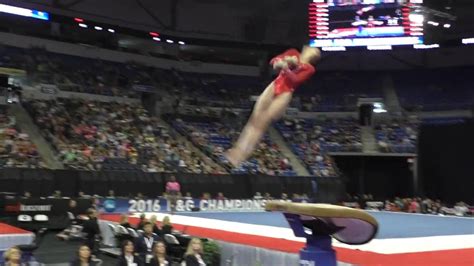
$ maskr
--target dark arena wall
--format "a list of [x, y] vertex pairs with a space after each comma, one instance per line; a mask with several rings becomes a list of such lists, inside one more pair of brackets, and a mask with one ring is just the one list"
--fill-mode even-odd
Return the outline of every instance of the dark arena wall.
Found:
[[[2, 191], [15, 192], [21, 195], [25, 191], [29, 191], [35, 196], [49, 196], [56, 190], [60, 190], [63, 196], [76, 196], [80, 190], [89, 195], [97, 195], [106, 196], [109, 190], [114, 190], [117, 196], [132, 197], [140, 193], [151, 198], [157, 197], [163, 194], [166, 182], [172, 174], [158, 173], [144, 173], [140, 171], [102, 171], [98, 172], [70, 170], [9, 169], [2, 169], [0, 173], [0, 187]], [[337, 177], [326, 178], [322, 177], [296, 177], [253, 175], [214, 175], [178, 173], [174, 174], [182, 186], [182, 193], [190, 192], [196, 199], [206, 192], [214, 196], [219, 192], [232, 199], [245, 199], [252, 198], [256, 192], [269, 193], [277, 199], [283, 193], [287, 193], [291, 198], [291, 194], [306, 194], [310, 197], [316, 197], [318, 202], [335, 203], [342, 198], [345, 192], [344, 183]], [[317, 181], [317, 191], [315, 196], [312, 181]]]
[[449, 124], [426, 125], [422, 126], [419, 139], [419, 152], [420, 178], [424, 192], [429, 197], [439, 199], [453, 203], [462, 200], [467, 202], [471, 202], [473, 198], [474, 176], [473, 172], [474, 162], [472, 151], [474, 131], [474, 124], [472, 119], [466, 120], [462, 123]]
[[380, 199], [392, 198], [396, 196], [408, 197], [414, 194], [413, 175], [408, 162], [409, 157], [379, 156], [335, 156], [336, 162], [340, 170], [344, 173], [347, 184], [347, 192], [352, 195], [372, 194], [375, 198]]

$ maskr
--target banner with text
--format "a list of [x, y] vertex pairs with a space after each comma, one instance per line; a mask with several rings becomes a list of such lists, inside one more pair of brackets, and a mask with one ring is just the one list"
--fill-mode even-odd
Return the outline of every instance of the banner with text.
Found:
[[[207, 211], [213, 211], [232, 212], [241, 211], [245, 212], [252, 211], [264, 211], [266, 200], [262, 199], [257, 200], [253, 199], [227, 199], [223, 200], [211, 199], [207, 200], [203, 199], [181, 199], [176, 201], [176, 212]], [[132, 213], [155, 212], [167, 212], [172, 210], [168, 200], [162, 198], [156, 199], [137, 200], [135, 199], [112, 199], [102, 199], [100, 205], [103, 212], [110, 213]]]

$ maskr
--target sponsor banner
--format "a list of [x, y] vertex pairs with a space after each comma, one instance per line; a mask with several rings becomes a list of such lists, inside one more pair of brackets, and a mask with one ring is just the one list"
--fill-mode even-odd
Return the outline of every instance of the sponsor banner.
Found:
[[[4, 215], [35, 214], [58, 215], [66, 215], [67, 212], [72, 210], [70, 206], [70, 199], [6, 199], [3, 207]], [[81, 213], [85, 213], [87, 209], [91, 206], [91, 200], [83, 199], [76, 199], [76, 206], [74, 212]], [[0, 208], [1, 211], [1, 205]]]
[[[205, 211], [219, 211], [226, 212], [247, 211], [263, 211], [266, 201], [262, 199], [258, 200], [250, 199], [227, 199], [223, 200], [211, 199], [207, 200], [195, 199], [181, 199], [176, 201], [176, 212]], [[132, 200], [124, 199], [101, 199], [101, 207], [103, 212], [108, 213], [128, 213], [157, 212], [164, 212], [171, 211], [171, 206], [168, 200], [162, 198], [157, 199], [152, 199], [140, 200], [130, 199]]]

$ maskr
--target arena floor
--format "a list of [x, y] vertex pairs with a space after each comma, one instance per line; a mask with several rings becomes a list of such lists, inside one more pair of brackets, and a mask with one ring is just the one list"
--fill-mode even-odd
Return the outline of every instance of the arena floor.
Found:
[[[372, 212], [380, 224], [379, 232], [374, 240], [367, 244], [358, 246], [350, 246], [334, 241], [339, 261], [356, 265], [463, 265], [474, 265], [474, 218], [468, 218], [383, 212]], [[304, 239], [295, 237], [281, 213], [254, 212], [195, 212], [193, 213], [180, 213], [172, 216], [171, 220], [175, 228], [188, 234], [225, 241], [292, 253], [297, 253], [304, 244]], [[103, 215], [103, 219], [114, 221], [118, 221], [118, 215]], [[168, 214], [162, 213], [154, 213], [160, 219]], [[136, 218], [131, 218], [133, 224]]]

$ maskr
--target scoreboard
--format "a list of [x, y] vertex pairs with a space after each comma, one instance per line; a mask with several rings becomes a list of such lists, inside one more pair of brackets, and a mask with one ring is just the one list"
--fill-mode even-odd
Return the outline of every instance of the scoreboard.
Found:
[[310, 46], [316, 47], [359, 46], [396, 45], [408, 45], [423, 44], [423, 27], [424, 17], [419, 11], [424, 0], [315, 0], [309, 4], [308, 12], [309, 16], [309, 28]]

